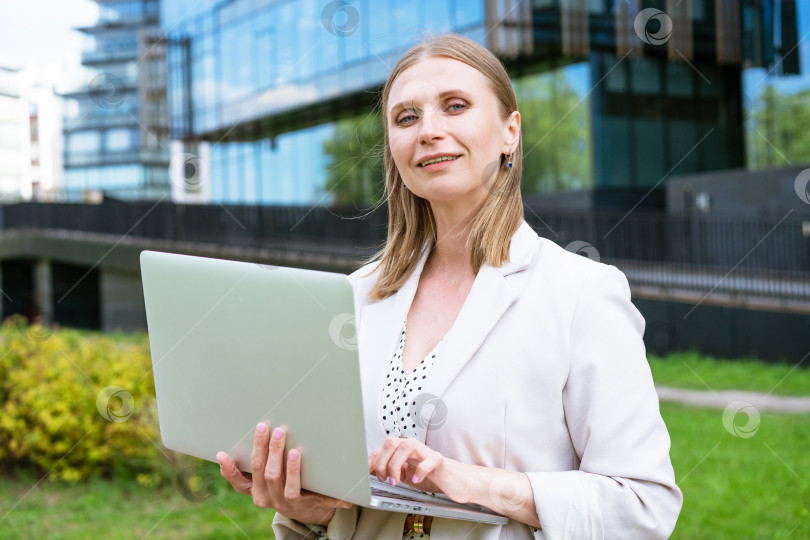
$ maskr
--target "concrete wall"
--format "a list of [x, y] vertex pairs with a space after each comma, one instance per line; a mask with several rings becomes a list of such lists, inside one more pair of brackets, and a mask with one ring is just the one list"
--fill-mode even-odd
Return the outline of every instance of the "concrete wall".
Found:
[[792, 209], [795, 214], [810, 215], [810, 204], [802, 200], [797, 193], [797, 185], [802, 179], [798, 176], [805, 170], [810, 168], [810, 164], [801, 165], [757, 171], [750, 171], [743, 169], [672, 177], [666, 185], [667, 211], [671, 213], [680, 213], [692, 211], [698, 214], [710, 215], [715, 213], [732, 214], [742, 216], [783, 215]]
[[794, 365], [803, 360], [803, 366], [810, 365], [810, 314], [782, 313], [704, 304], [693, 310], [694, 304], [663, 300], [654, 300], [634, 297], [633, 302], [645, 318], [646, 324], [644, 339], [648, 354], [663, 356], [672, 352], [694, 351], [722, 358], [757, 358], [771, 362], [783, 362]]

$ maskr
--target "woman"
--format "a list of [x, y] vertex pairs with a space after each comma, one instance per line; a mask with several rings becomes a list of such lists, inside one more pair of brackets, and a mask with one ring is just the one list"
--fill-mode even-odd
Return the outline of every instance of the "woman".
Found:
[[277, 428], [272, 439], [267, 425], [257, 427], [253, 481], [240, 474], [226, 454], [218, 455], [223, 475], [239, 491], [252, 494], [256, 505], [277, 508], [273, 529], [282, 540], [319, 536], [331, 539], [467, 538], [471, 539], [666, 538], [674, 527], [682, 502], [669, 458], [669, 436], [662, 420], [642, 341], [644, 320], [632, 304], [626, 277], [614, 267], [590, 261], [537, 236], [523, 219], [520, 185], [522, 155], [519, 112], [509, 79], [499, 60], [488, 50], [461, 36], [447, 35], [427, 40], [407, 51], [391, 72], [382, 93], [389, 228], [381, 259], [353, 272], [370, 473], [383, 480], [445, 494], [455, 501], [481, 504], [511, 518], [505, 526], [436, 518], [428, 528], [401, 514], [365, 508], [300, 490], [300, 453], [288, 450], [284, 480], [284, 431]]

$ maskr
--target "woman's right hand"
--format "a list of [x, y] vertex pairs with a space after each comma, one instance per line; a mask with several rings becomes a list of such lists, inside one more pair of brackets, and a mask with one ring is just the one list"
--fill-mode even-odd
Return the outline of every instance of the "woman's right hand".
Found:
[[237, 492], [251, 495], [256, 506], [264, 508], [273, 508], [285, 517], [307, 524], [327, 525], [334, 514], [336, 508], [349, 508], [353, 505], [348, 502], [301, 489], [300, 477], [301, 465], [301, 452], [292, 448], [287, 454], [285, 475], [285, 460], [286, 432], [281, 428], [276, 428], [271, 438], [269, 425], [261, 421], [256, 428], [251, 463], [252, 474], [242, 473], [228, 454], [220, 451], [216, 456], [221, 468], [221, 474]]

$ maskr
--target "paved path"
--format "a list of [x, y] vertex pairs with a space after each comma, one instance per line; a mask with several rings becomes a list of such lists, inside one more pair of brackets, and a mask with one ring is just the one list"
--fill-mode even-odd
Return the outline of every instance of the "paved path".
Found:
[[718, 408], [723, 409], [733, 402], [740, 401], [750, 404], [760, 412], [770, 411], [777, 412], [810, 413], [810, 397], [790, 397], [769, 395], [762, 393], [735, 390], [719, 391], [694, 390], [674, 388], [663, 386], [655, 386], [661, 402], [674, 402], [692, 406]]

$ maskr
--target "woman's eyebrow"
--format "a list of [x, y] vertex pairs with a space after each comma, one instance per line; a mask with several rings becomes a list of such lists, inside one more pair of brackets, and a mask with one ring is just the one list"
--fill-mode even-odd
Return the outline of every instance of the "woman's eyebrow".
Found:
[[[440, 101], [452, 95], [456, 95], [468, 101], [471, 101], [471, 95], [467, 92], [463, 90], [459, 89], [449, 89], [451, 90], [446, 90], [439, 93], [439, 99]], [[389, 110], [389, 114], [392, 114], [402, 108], [406, 108], [405, 105], [406, 101], [402, 101], [392, 106]], [[410, 101], [406, 103], [413, 103]]]

